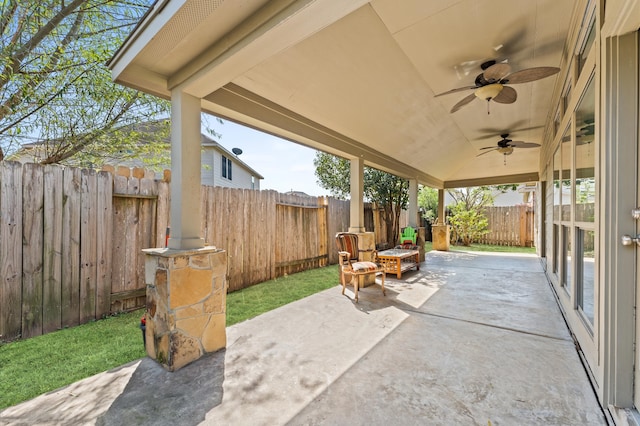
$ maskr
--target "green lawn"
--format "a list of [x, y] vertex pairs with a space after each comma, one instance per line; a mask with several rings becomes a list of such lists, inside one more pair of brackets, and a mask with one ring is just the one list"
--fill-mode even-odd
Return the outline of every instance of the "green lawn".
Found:
[[[123, 314], [37, 337], [0, 345], [0, 409], [11, 406], [79, 380], [124, 364], [145, 356], [139, 325], [143, 310]], [[336, 264], [279, 278], [228, 294], [227, 299], [227, 326], [233, 325], [294, 301], [338, 285], [338, 269]], [[452, 246], [451, 251], [481, 251], [535, 253], [535, 248], [506, 247], [473, 245], [469, 247]], [[431, 243], [426, 243], [425, 250], [431, 251]]]
[[[490, 252], [518, 253], [526, 253], [535, 254], [536, 252], [535, 247], [523, 247], [501, 246], [481, 244], [472, 244], [469, 246], [464, 246], [450, 245], [450, 251], [467, 251]], [[427, 252], [432, 250], [432, 243], [428, 241], [425, 245], [425, 251]]]
[[[110, 369], [145, 356], [139, 324], [143, 309], [32, 338], [0, 345], [0, 410], [90, 376]], [[325, 267], [283, 277], [228, 294], [227, 299], [227, 325], [232, 325], [315, 293], [338, 285], [338, 265]]]

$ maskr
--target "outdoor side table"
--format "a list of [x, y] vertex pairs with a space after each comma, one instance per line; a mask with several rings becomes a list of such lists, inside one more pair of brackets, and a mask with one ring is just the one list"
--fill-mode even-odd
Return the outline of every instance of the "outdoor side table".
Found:
[[396, 274], [397, 278], [400, 279], [403, 272], [413, 268], [419, 269], [419, 250], [403, 249], [391, 249], [378, 252], [377, 261], [383, 265], [386, 273]]

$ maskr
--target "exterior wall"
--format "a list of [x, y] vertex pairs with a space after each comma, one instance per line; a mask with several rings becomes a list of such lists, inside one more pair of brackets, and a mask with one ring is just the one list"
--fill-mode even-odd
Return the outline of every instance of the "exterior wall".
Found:
[[[637, 365], [640, 361], [636, 341], [639, 335], [640, 321], [635, 314], [635, 306], [639, 299], [638, 270], [640, 251], [636, 246], [622, 247], [619, 238], [624, 234], [635, 235], [640, 225], [629, 212], [640, 204], [639, 178], [637, 172], [640, 161], [639, 101], [640, 97], [640, 19], [636, 16], [634, 23], [623, 28], [622, 11], [633, 2], [622, 0], [608, 3], [605, 11], [604, 1], [582, 1], [582, 11], [577, 8], [567, 46], [567, 56], [556, 86], [549, 124], [542, 150], [540, 173], [542, 184], [537, 193], [538, 206], [544, 205], [544, 214], [538, 215], [538, 225], [545, 243], [541, 261], [598, 395], [600, 402], [616, 423], [626, 424], [628, 412], [638, 417], [640, 381]], [[590, 140], [580, 133], [585, 123], [583, 111], [586, 102], [592, 110], [594, 127]], [[588, 179], [593, 175], [594, 195], [587, 195], [588, 201], [580, 200], [577, 187], [584, 181], [585, 172]], [[589, 26], [592, 19], [595, 23], [592, 52], [583, 54], [583, 46], [589, 44]], [[594, 163], [584, 166], [585, 160]]]
[[[602, 123], [605, 131], [601, 133], [604, 143], [601, 150], [602, 178], [601, 204], [602, 210], [600, 250], [602, 254], [602, 266], [599, 276], [601, 283], [600, 315], [602, 319], [601, 328], [602, 338], [599, 354], [604, 361], [602, 394], [604, 402], [617, 407], [630, 408], [634, 405], [634, 372], [636, 385], [639, 381], [638, 370], [634, 371], [637, 355], [634, 328], [639, 327], [635, 304], [638, 291], [638, 248], [634, 245], [625, 247], [620, 244], [620, 237], [625, 234], [634, 234], [639, 223], [631, 217], [631, 210], [638, 206], [638, 189], [639, 113], [638, 100], [640, 96], [640, 52], [638, 30], [632, 33], [609, 37], [603, 40], [603, 58], [607, 67], [603, 66], [602, 93]], [[638, 408], [637, 396], [634, 408]]]
[[[254, 176], [237, 161], [233, 155], [229, 155], [211, 147], [205, 147], [202, 154], [203, 169], [202, 174], [202, 185], [217, 186], [241, 189], [251, 189], [260, 190], [260, 179]], [[222, 157], [223, 155], [232, 162], [232, 180], [222, 176]]]
[[[600, 141], [594, 129], [589, 141], [580, 133], [586, 123], [583, 110], [588, 110], [589, 123], [597, 129], [600, 123], [596, 92], [599, 90], [600, 44], [598, 37], [601, 17], [594, 2], [590, 5], [585, 2], [584, 7], [573, 20], [574, 24], [568, 40], [568, 52], [575, 52], [565, 58], [564, 72], [560, 73], [554, 96], [552, 131], [548, 132], [545, 140], [541, 174], [546, 182], [544, 229], [546, 256], [544, 260], [547, 276], [555, 291], [560, 307], [581, 351], [582, 356], [603, 402], [605, 398], [602, 391], [604, 364], [598, 354], [601, 345], [599, 329], [603, 320], [597, 307], [598, 294], [603, 282], [596, 277], [599, 266], [600, 252], [593, 240], [598, 238], [599, 227], [593, 214], [585, 215], [584, 211], [597, 212], [598, 184], [602, 183], [602, 175], [595, 175], [596, 168], [591, 165], [583, 166], [586, 151], [590, 154], [589, 160], [596, 164]], [[577, 197], [583, 181], [595, 186], [581, 200]]]

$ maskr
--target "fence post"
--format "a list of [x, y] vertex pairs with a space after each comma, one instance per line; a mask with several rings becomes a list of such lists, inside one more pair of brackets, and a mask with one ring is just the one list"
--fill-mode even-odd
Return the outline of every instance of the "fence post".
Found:
[[527, 216], [526, 209], [527, 209], [526, 205], [519, 205], [519, 212], [520, 234], [519, 243], [520, 247], [525, 247], [527, 239]]

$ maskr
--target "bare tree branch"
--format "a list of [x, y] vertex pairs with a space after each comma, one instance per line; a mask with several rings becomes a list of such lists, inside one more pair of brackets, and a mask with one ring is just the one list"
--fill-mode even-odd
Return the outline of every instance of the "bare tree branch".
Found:
[[73, 11], [88, 0], [74, 0], [65, 7], [63, 2], [63, 8], [44, 25], [26, 42], [19, 48], [15, 50], [13, 54], [9, 59], [8, 63], [4, 67], [2, 75], [0, 75], [0, 90], [9, 80], [9, 76], [18, 70], [26, 56], [40, 43], [44, 40], [46, 36], [50, 34], [63, 19], [70, 15]]

